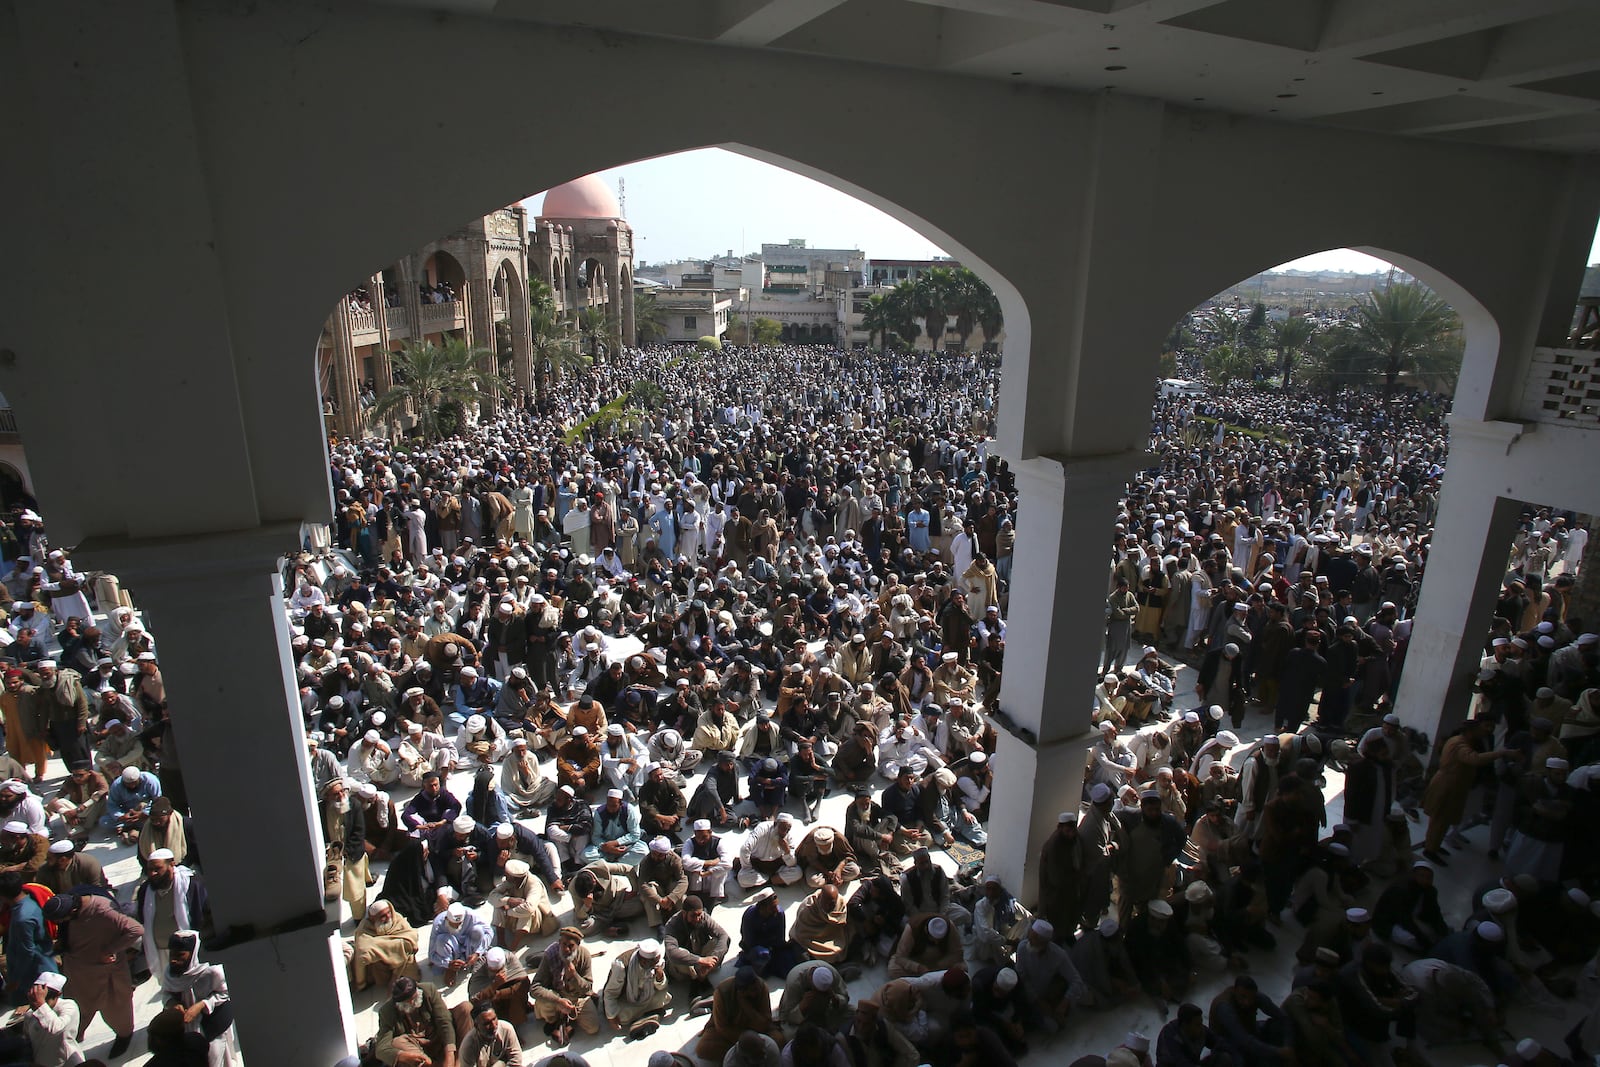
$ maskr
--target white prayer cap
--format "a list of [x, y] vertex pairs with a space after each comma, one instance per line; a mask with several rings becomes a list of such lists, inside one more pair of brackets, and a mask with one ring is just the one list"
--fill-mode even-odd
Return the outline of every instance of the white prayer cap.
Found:
[[526, 748], [528, 744], [525, 738], [518, 737], [520, 738], [514, 738], [511, 742], [512, 748]]
[[958, 653], [952, 651], [943, 653], [940, 659], [944, 662], [955, 662], [959, 658]]
[[357, 794], [364, 799], [370, 800], [376, 797], [379, 791], [375, 784], [369, 783], [362, 783], [356, 787]]
[[1200, 721], [1199, 713], [1194, 710], [1190, 710], [1183, 713], [1183, 721], [1187, 724], [1198, 724]]
[[1505, 935], [1502, 927], [1494, 922], [1486, 921], [1479, 924], [1476, 928], [1477, 935], [1484, 940], [1491, 943], [1498, 943], [1504, 940]]
[[587, 728], [581, 725], [577, 725], [572, 728], [570, 732], [571, 736], [577, 738], [587, 736], [588, 732]]
[[142, 776], [142, 772], [136, 767], [131, 766], [124, 769], [121, 774], [121, 778], [124, 783], [128, 785], [134, 785], [140, 783]]
[[948, 921], [941, 916], [936, 915], [929, 920], [928, 925], [928, 931], [929, 935], [935, 938], [943, 938], [949, 933], [949, 926]]
[[419, 735], [424, 732], [424, 728], [421, 723], [413, 722], [409, 722], [407, 728], [408, 734], [415, 735]]
[[51, 843], [48, 850], [52, 854], [60, 855], [65, 854], [69, 854], [75, 851], [75, 845], [70, 839], [62, 839]]
[[363, 734], [363, 740], [369, 744], [376, 744], [381, 742], [381, 736], [378, 730], [370, 729]]
[[312, 647], [319, 649], [325, 649], [328, 647], [325, 639], [317, 638], [312, 641]]
[[1558, 757], [1548, 757], [1545, 762], [1545, 767], [1550, 770], [1565, 771], [1570, 768], [1569, 762], [1565, 759]]
[[157, 658], [153, 652], [144, 651], [138, 654], [136, 658], [136, 662], [156, 662]]
[[1116, 919], [1109, 916], [1101, 920], [1098, 925], [1097, 930], [1100, 935], [1105, 938], [1114, 937], [1120, 929], [1120, 925]]
[[835, 980], [835, 973], [830, 966], [820, 966], [812, 969], [810, 977], [812, 987], [820, 991], [827, 991], [833, 987]]
[[1152, 916], [1164, 918], [1171, 918], [1174, 913], [1172, 907], [1167, 901], [1160, 899], [1155, 899], [1148, 902], [1146, 906], [1146, 913]]
[[623, 790], [616, 788], [608, 789], [607, 796], [608, 799], [624, 799], [624, 794]]
[[476, 824], [473, 818], [469, 815], [460, 815], [452, 823], [453, 830], [458, 833], [469, 833], [475, 828]]
[[1076, 825], [1078, 816], [1076, 812], [1070, 811], [1058, 812], [1058, 825], [1067, 824], [1071, 824]]
[[450, 904], [447, 909], [446, 913], [447, 921], [452, 925], [458, 925], [463, 922], [466, 914], [466, 909], [463, 903], [457, 901]]
[[505, 872], [508, 877], [515, 879], [520, 879], [525, 877], [529, 874], [530, 868], [527, 862], [519, 859], [508, 859], [505, 865]]
[[382, 712], [374, 712], [368, 721], [374, 726], [382, 726], [387, 720], [387, 716]]
[[1130, 1031], [1125, 1035], [1124, 1046], [1138, 1053], [1144, 1053], [1148, 1051], [1150, 1043], [1149, 1038], [1144, 1034]]
[[624, 733], [624, 729], [621, 724], [613, 723], [608, 725], [606, 732], [609, 737], [621, 737]]
[[509, 838], [514, 836], [515, 831], [514, 826], [510, 823], [497, 823], [494, 829], [495, 836], [498, 838]]
[[471, 666], [465, 666], [460, 669], [459, 673], [462, 677], [475, 679], [477, 676], [477, 669]]
[[1556, 628], [1551, 621], [1541, 621], [1535, 628], [1536, 632], [1540, 634], [1552, 634]]
[[416, 686], [408, 688], [403, 695], [408, 699], [424, 696], [425, 692], [423, 688]]
[[473, 714], [467, 718], [465, 725], [468, 733], [476, 733], [482, 731], [486, 728], [486, 723], [484, 717], [480, 714]]
[[994, 988], [1002, 993], [1008, 993], [1015, 989], [1018, 983], [1018, 974], [1010, 967], [1003, 967], [997, 973], [994, 980]]
[[670, 841], [664, 836], [658, 836], [650, 840], [648, 848], [653, 853], [663, 854], [669, 853], [673, 850]]
[[1591, 902], [1591, 898], [1582, 889], [1574, 887], [1567, 891], [1567, 896], [1570, 901], [1581, 908], [1588, 908]]
[[638, 955], [648, 960], [659, 960], [663, 953], [663, 944], [655, 938], [648, 938], [640, 942], [636, 951]]
[[[496, 971], [505, 965], [508, 956], [504, 949], [496, 947], [490, 949], [485, 955], [486, 966], [492, 971]], [[507, 866], [509, 871], [510, 862]]]
[[526, 669], [520, 665], [512, 669], [511, 676], [517, 680], [525, 680], [528, 676]]
[[43, 659], [36, 665], [41, 669], [55, 669], [57, 665], [56, 661], [52, 659]]
[[692, 827], [693, 831], [708, 830], [712, 829], [710, 821], [706, 819], [700, 819], [693, 822]]
[[769, 886], [762, 889], [753, 896], [752, 902], [758, 904], [767, 900], [772, 899], [776, 896], [775, 891]]
[[1542, 1046], [1532, 1038], [1524, 1038], [1516, 1044], [1516, 1054], [1524, 1061], [1531, 1061], [1542, 1053]]
[[1047, 939], [1053, 938], [1055, 931], [1053, 924], [1046, 920], [1042, 919], [1035, 919], [1030, 926], [1030, 932]]
[[1508, 913], [1516, 908], [1516, 899], [1511, 890], [1503, 888], [1495, 888], [1485, 893], [1482, 899], [1483, 906], [1492, 914], [1501, 915]]
[[1576, 644], [1580, 646], [1585, 646], [1592, 645], [1600, 640], [1600, 636], [1593, 633], [1586, 633], [1579, 636], [1576, 640]]
[[1089, 796], [1091, 803], [1098, 804], [1103, 803], [1112, 797], [1110, 786], [1103, 782], [1097, 783], [1090, 789]]
[[336, 710], [343, 707], [345, 703], [343, 697], [336, 695], [329, 699], [328, 704], [328, 708]]
[[19, 820], [12, 820], [5, 823], [3, 827], [4, 832], [12, 834], [25, 835], [29, 834], [29, 829], [28, 824]]
[[1547, 650], [1554, 648], [1556, 643], [1554, 638], [1547, 634], [1538, 637], [1537, 642], [1540, 647]]
[[67, 976], [61, 972], [50, 971], [41, 973], [34, 979], [34, 984], [43, 986], [49, 990], [59, 993], [63, 990], [67, 980]]
[[1222, 744], [1231, 747], [1239, 745], [1239, 740], [1236, 734], [1228, 730], [1221, 730], [1216, 736], [1217, 740]]
[[1115, 723], [1108, 719], [1100, 722], [1098, 726], [1102, 733], [1110, 736], [1117, 734], [1117, 727]]
[[1342, 858], [1348, 858], [1350, 854], [1349, 848], [1345, 845], [1337, 841], [1326, 846], [1326, 851], [1331, 855]]
[[116, 726], [122, 725], [122, 720], [114, 718], [107, 721], [105, 725], [108, 730]]
[[1220, 721], [1223, 717], [1225, 713], [1223, 708], [1217, 704], [1213, 704], [1208, 707], [1207, 712], [1211, 719], [1215, 721]]
[[170, 862], [175, 860], [175, 854], [172, 849], [164, 848], [153, 850], [146, 859], [153, 860], [162, 860]]
[[1497, 637], [1492, 640], [1491, 645], [1496, 648], [1507, 646], [1511, 643], [1509, 638], [1501, 637]]

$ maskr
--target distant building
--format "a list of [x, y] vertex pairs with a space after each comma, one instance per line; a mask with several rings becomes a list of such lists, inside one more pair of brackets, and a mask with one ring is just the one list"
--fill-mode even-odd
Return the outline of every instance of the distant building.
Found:
[[363, 411], [394, 385], [391, 355], [411, 339], [436, 343], [456, 337], [508, 361], [519, 392], [533, 388], [532, 354], [527, 278], [537, 277], [550, 287], [557, 311], [574, 322], [587, 308], [598, 307], [610, 316], [612, 345], [634, 339], [633, 234], [608, 186], [592, 174], [552, 189], [545, 196], [540, 215], [530, 225], [526, 208], [520, 204], [487, 214], [381, 270], [340, 302], [324, 325], [317, 353], [325, 416], [332, 430], [347, 434], [360, 428]]

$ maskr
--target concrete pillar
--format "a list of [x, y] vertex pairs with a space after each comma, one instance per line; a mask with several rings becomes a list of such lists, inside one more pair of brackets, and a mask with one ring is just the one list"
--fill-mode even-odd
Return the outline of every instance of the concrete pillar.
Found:
[[1489, 479], [1522, 431], [1520, 424], [1451, 418], [1451, 461], [1444, 478], [1418, 609], [1406, 655], [1396, 709], [1405, 724], [1426, 732], [1437, 742], [1465, 718], [1495, 600], [1507, 572], [1508, 555], [1522, 501], [1500, 495], [1506, 487]]
[[529, 297], [529, 282], [524, 259], [522, 275], [508, 287], [507, 306], [513, 353], [513, 372], [519, 404], [523, 395], [531, 394], [533, 369], [532, 362], [530, 306]]
[[378, 335], [377, 347], [374, 356], [375, 387], [377, 395], [381, 397], [391, 389], [393, 384], [392, 367], [390, 357], [390, 339], [384, 278], [381, 271], [373, 275], [369, 283], [369, 292], [374, 294], [375, 321]]
[[625, 332], [625, 307], [622, 284], [620, 259], [615, 253], [607, 257], [605, 264], [605, 277], [608, 290], [607, 311], [609, 321], [608, 336], [608, 345], [611, 350], [611, 358], [616, 359], [619, 355]]
[[999, 707], [1019, 729], [1029, 730], [1038, 738], [1035, 745], [1001, 728], [991, 806], [986, 866], [1025, 901], [1033, 901], [1037, 883], [1037, 843], [1053, 830], [1059, 812], [1078, 808], [1093, 705], [1092, 684], [1103, 642], [1105, 586], [1110, 565], [1109, 532], [1127, 479], [1148, 462], [1146, 452], [1128, 452], [1076, 459], [1045, 456], [1011, 463], [1021, 497], [1013, 580], [1026, 583], [1027, 591], [1013, 587], [1007, 624], [1007, 670]]
[[334, 423], [341, 433], [354, 433], [359, 426], [361, 415], [353, 341], [349, 318], [349, 307], [345, 296], [341, 295], [332, 316], [334, 345], [333, 350], [333, 375], [335, 394], [339, 409]]
[[[190, 806], [206, 830], [206, 879], [217, 937], [205, 954], [226, 967], [242, 1048], [252, 1064], [333, 1064], [353, 1049], [355, 1035], [336, 916], [329, 918], [322, 899], [323, 842], [311, 799], [278, 560], [298, 544], [299, 524], [284, 523], [241, 531], [148, 541], [95, 537], [80, 544], [80, 558], [121, 575], [159, 637], [174, 734]], [[235, 654], [219, 659], [216, 646], [218, 622], [224, 619]]]

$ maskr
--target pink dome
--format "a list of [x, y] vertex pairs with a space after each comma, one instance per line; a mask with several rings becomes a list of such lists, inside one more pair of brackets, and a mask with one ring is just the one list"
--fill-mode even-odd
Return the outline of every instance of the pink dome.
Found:
[[545, 194], [539, 217], [555, 219], [600, 219], [621, 218], [621, 212], [617, 199], [605, 182], [596, 175], [587, 175], [550, 190]]

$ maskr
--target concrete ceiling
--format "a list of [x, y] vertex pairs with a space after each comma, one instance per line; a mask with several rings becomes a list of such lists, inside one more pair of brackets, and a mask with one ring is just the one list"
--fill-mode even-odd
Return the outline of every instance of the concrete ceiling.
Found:
[[1571, 153], [1600, 153], [1600, 3], [1595, 0], [668, 0], [373, 0], [392, 5], [781, 51], [1091, 91], [1110, 90], [1219, 110], [1406, 135], [1421, 135]]

